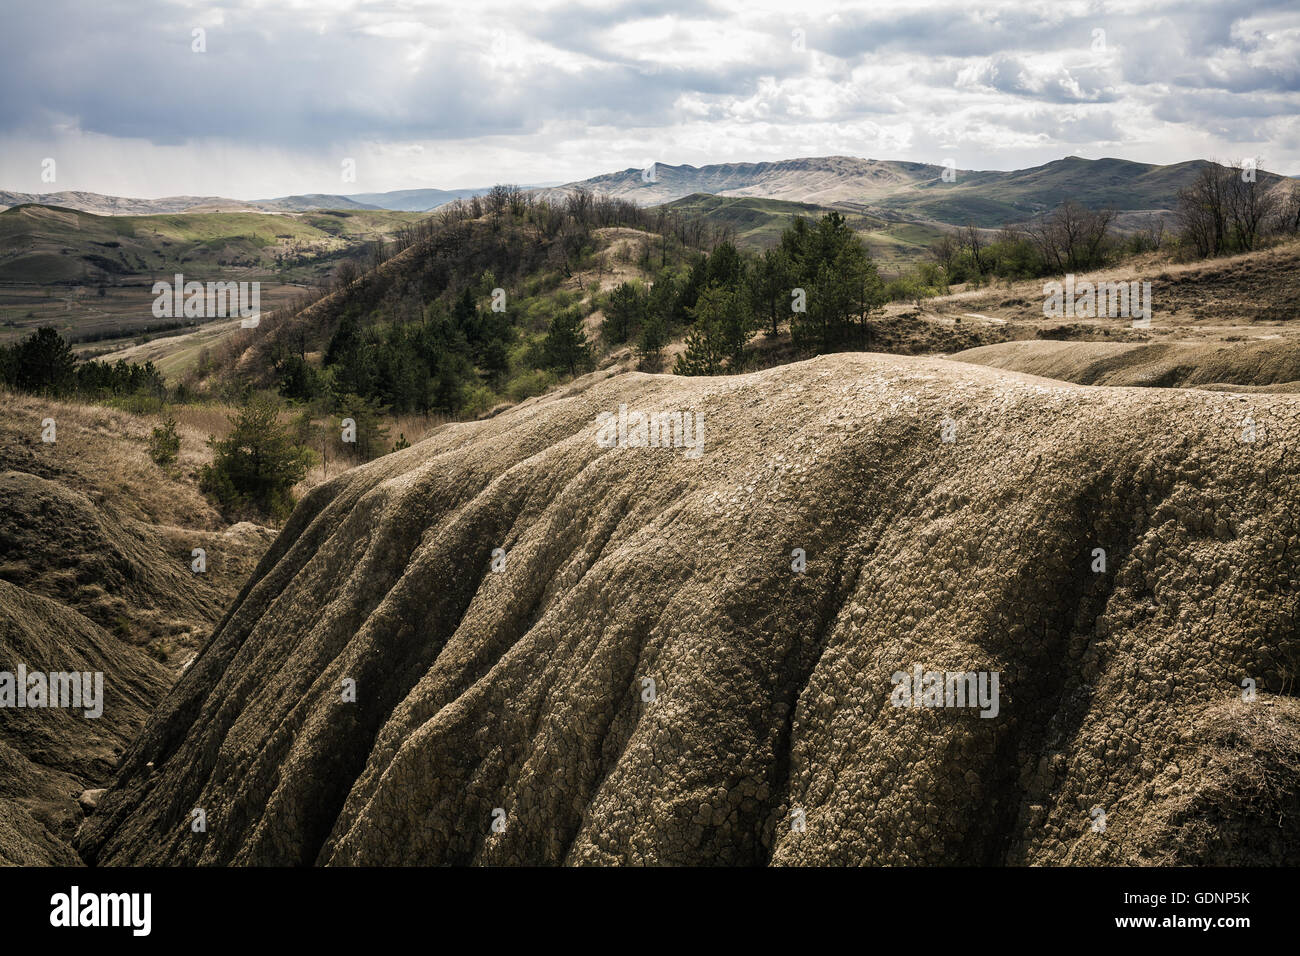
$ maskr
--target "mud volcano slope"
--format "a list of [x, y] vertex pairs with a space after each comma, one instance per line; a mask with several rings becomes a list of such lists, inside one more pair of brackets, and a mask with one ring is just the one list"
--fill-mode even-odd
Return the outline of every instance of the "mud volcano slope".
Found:
[[[1296, 620], [1300, 406], [1284, 395], [1083, 387], [944, 360], [839, 354], [736, 378], [595, 377], [482, 422], [459, 425], [318, 488], [305, 500], [217, 632], [146, 727], [78, 843], [84, 858], [101, 864], [766, 863], [1294, 863], [1300, 860], [1300, 711], [1292, 694], [1300, 659]], [[704, 415], [704, 454], [692, 460], [680, 449], [600, 448], [595, 417], [624, 403], [632, 410], [692, 411]], [[913, 669], [999, 672], [999, 710], [891, 706], [892, 674]], [[193, 809], [206, 810], [207, 832], [192, 832]], [[793, 549], [805, 549], [806, 571], [791, 570]], [[356, 681], [356, 703], [342, 701], [343, 681]], [[1094, 548], [1106, 549], [1105, 573], [1094, 573]], [[492, 571], [493, 549], [506, 549], [505, 570]]]

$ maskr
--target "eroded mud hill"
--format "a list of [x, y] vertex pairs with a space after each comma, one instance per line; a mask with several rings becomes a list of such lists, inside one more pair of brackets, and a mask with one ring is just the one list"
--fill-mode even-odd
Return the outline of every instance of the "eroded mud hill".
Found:
[[165, 667], [68, 607], [0, 580], [0, 671], [16, 675], [21, 664], [29, 673], [72, 672], [105, 674], [97, 716], [88, 718], [84, 707], [7, 708], [0, 712], [0, 864], [80, 864], [69, 843], [82, 819], [75, 797], [91, 782], [108, 778], [126, 747], [172, 679]]
[[[148, 724], [78, 843], [83, 856], [100, 864], [659, 863], [1296, 863], [1300, 851], [1296, 782], [1300, 711], [1291, 695], [1300, 660], [1296, 621], [1300, 407], [1291, 396], [1080, 387], [961, 363], [874, 355], [836, 355], [740, 377], [598, 376], [485, 421], [455, 426], [317, 488], [301, 505], [213, 637]], [[925, 670], [1000, 672], [999, 713], [891, 706], [892, 673]], [[703, 414], [704, 451], [599, 447], [597, 414], [630, 409]], [[192, 809], [206, 811], [207, 832], [192, 832]], [[791, 571], [793, 549], [805, 549], [806, 571]], [[508, 552], [504, 571], [491, 570], [494, 548]], [[343, 681], [356, 681], [356, 702], [342, 701]]]
[[[80, 861], [70, 844], [92, 803], [79, 800], [85, 790], [99, 790], [112, 776], [122, 754], [196, 648], [209, 634], [272, 539], [272, 531], [246, 523], [227, 527], [183, 474], [163, 472], [146, 454], [151, 423], [119, 411], [3, 393], [7, 414], [0, 419], [0, 675], [39, 672], [103, 674], [102, 715], [89, 718], [75, 708], [0, 706], [0, 864], [74, 864]], [[204, 548], [210, 565], [202, 575], [192, 572], [191, 555], [194, 547]], [[58, 422], [58, 440], [47, 444], [40, 435], [46, 419]], [[187, 459], [197, 442], [187, 434]]]
[[1231, 390], [1260, 390], [1278, 392], [1300, 392], [1300, 340], [1267, 340], [1242, 343], [1207, 342], [1191, 343], [1164, 342], [1147, 344], [1114, 342], [1027, 340], [981, 346], [952, 354], [951, 359], [1087, 385], [1217, 388]]

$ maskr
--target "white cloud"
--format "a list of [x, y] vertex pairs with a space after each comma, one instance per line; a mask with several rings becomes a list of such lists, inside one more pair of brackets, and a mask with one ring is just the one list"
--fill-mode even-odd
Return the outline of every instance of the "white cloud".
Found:
[[[951, 155], [962, 168], [1019, 168], [1071, 153], [1116, 155], [1153, 162], [1262, 153], [1275, 170], [1300, 173], [1300, 12], [1283, 0], [1203, 4], [1190, 0], [1127, 0], [1121, 3], [884, 0], [880, 2], [636, 0], [627, 3], [549, 1], [524, 7], [502, 2], [233, 0], [219, 8], [160, 0], [45, 1], [7, 14], [0, 50], [0, 187], [33, 191], [70, 187], [144, 196], [186, 192], [257, 198], [294, 192], [376, 191], [391, 188], [566, 180], [655, 160], [694, 164], [844, 153], [935, 162]], [[190, 30], [200, 24], [208, 30], [208, 53], [190, 53]], [[357, 158], [358, 183], [343, 184], [338, 171], [342, 157]], [[40, 161], [59, 158], [60, 182], [42, 184]]]

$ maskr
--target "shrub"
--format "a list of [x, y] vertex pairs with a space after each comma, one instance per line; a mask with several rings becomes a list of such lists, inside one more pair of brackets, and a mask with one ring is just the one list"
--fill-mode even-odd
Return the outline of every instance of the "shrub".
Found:
[[232, 429], [228, 437], [222, 440], [209, 438], [208, 444], [214, 449], [214, 461], [201, 469], [200, 486], [229, 517], [252, 512], [279, 520], [288, 516], [294, 506], [291, 489], [305, 474], [309, 465], [308, 452], [293, 443], [286, 428], [280, 425], [276, 403], [264, 398], [254, 398], [231, 419]]
[[177, 460], [180, 446], [180, 438], [177, 431], [177, 424], [175, 420], [169, 417], [162, 425], [153, 428], [149, 442], [149, 455], [159, 465], [164, 468], [170, 467]]
[[505, 386], [505, 393], [510, 401], [518, 402], [533, 396], [541, 394], [557, 382], [555, 374], [542, 369], [532, 369], [520, 373], [508, 381]]

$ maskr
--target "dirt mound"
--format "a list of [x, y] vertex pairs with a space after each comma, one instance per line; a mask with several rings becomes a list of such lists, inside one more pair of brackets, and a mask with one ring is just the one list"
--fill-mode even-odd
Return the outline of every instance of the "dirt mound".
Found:
[[[4, 394], [12, 410], [0, 423], [0, 579], [64, 604], [132, 644], [149, 647], [154, 655], [178, 668], [205, 639], [272, 540], [275, 532], [249, 524], [229, 526], [197, 491], [197, 471], [203, 460], [203, 436], [185, 428], [178, 467], [164, 472], [147, 454], [148, 435], [159, 420], [92, 406], [83, 406], [32, 396]], [[44, 420], [57, 422], [57, 442], [46, 443], [40, 439]], [[205, 571], [193, 572], [194, 549], [203, 549]]]
[[1153, 278], [1153, 295], [1158, 296], [1158, 310], [1162, 315], [1168, 312], [1196, 319], [1219, 321], [1227, 315], [1241, 322], [1288, 322], [1300, 316], [1300, 246], [1293, 242], [1279, 247], [1167, 270]]
[[[220, 617], [223, 597], [210, 578], [191, 572], [189, 539], [173, 541], [157, 530], [119, 520], [112, 512], [96, 508], [85, 495], [40, 477], [11, 471], [0, 473], [0, 578], [53, 598], [80, 611], [102, 626], [142, 644], [180, 634]], [[211, 548], [219, 535], [206, 532], [192, 532], [194, 546]]]
[[1300, 379], [1300, 340], [1269, 340], [1240, 343], [1162, 343], [1140, 344], [1096, 342], [1062, 342], [1037, 340], [1002, 343], [970, 349], [950, 356], [955, 360], [1088, 385], [1166, 387], [1241, 387], [1267, 388], [1273, 391], [1294, 391], [1288, 385]]
[[0, 797], [0, 866], [77, 866], [81, 861], [68, 845], [59, 841], [49, 833], [29, 814], [20, 806]]
[[[80, 695], [92, 692], [93, 682], [78, 683], [78, 707], [15, 706], [15, 700], [6, 701], [0, 732], [0, 857], [19, 863], [61, 863], [76, 859], [68, 844], [82, 818], [75, 799], [91, 782], [108, 778], [117, 760], [171, 680], [170, 672], [139, 649], [126, 644], [67, 607], [0, 580], [0, 674], [13, 681], [35, 674], [103, 675], [93, 703]], [[22, 840], [10, 840], [7, 830], [21, 831]]]
[[[942, 360], [845, 353], [726, 379], [601, 374], [483, 421], [458, 425], [316, 488], [302, 504], [216, 633], [141, 733], [77, 845], [98, 864], [665, 863], [879, 864], [1177, 862], [1296, 863], [1300, 837], [1294, 797], [1241, 771], [1246, 759], [1284, 775], [1294, 766], [1298, 669], [1296, 459], [1300, 407], [1282, 396], [1081, 387]], [[625, 404], [634, 444], [638, 410], [702, 414], [702, 448], [602, 447]], [[932, 672], [971, 676], [933, 696]], [[917, 696], [898, 696], [920, 668]], [[1235, 838], [1204, 840], [1208, 825]]]
[[[103, 715], [86, 718], [84, 708], [16, 707], [11, 699], [0, 711], [0, 863], [78, 863], [70, 843], [85, 814], [77, 795], [108, 780], [120, 756], [198, 645], [205, 640], [271, 540], [270, 530], [244, 524], [226, 528], [182, 472], [164, 472], [148, 458], [145, 446], [153, 422], [119, 412], [25, 396], [6, 395], [8, 413], [0, 423], [0, 683], [21, 673], [102, 673]], [[41, 441], [42, 420], [56, 420], [58, 441]], [[193, 548], [204, 549], [206, 568], [202, 574], [192, 571]], [[186, 460], [197, 443], [187, 435]]]

